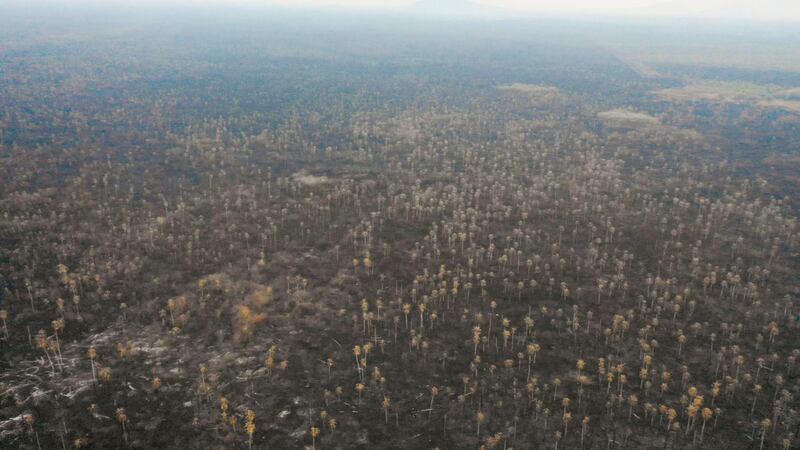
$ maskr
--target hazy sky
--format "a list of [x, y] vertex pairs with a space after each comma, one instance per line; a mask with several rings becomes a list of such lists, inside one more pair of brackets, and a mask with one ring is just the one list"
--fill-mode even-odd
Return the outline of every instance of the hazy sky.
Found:
[[[494, 7], [503, 10], [530, 12], [534, 14], [628, 16], [652, 16], [693, 17], [723, 19], [740, 19], [800, 22], [800, 0], [473, 0], [473, 3]], [[234, 5], [238, 4], [255, 5], [308, 6], [377, 8], [403, 8], [415, 3], [415, 0], [101, 0], [101, 4], [127, 3], [137, 5], [163, 5], [172, 3], [196, 5]], [[82, 0], [24, 0], [29, 4], [54, 2], [69, 5], [80, 4]], [[429, 3], [446, 3], [459, 2], [468, 0], [422, 0]], [[100, 0], [83, 0], [94, 4]], [[16, 0], [8, 0], [11, 4]], [[7, 0], [0, 0], [1, 4]]]
[[[475, 0], [476, 3], [508, 9], [529, 11], [534, 13], [569, 14], [646, 15], [669, 16], [684, 16], [747, 19], [768, 20], [800, 20], [800, 0]], [[404, 6], [414, 3], [414, 0], [240, 0], [252, 2], [268, 2], [286, 4], [308, 4], [334, 6], [341, 5], [349, 5], [365, 7], [388, 6]], [[215, 1], [213, 0], [194, 0], [198, 1]]]

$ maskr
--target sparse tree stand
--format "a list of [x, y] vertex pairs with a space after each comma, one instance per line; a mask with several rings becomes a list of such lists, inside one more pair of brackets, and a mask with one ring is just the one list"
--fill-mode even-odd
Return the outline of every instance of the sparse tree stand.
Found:
[[[3, 407], [22, 419], [20, 445], [36, 449], [42, 428], [46, 450], [59, 439], [92, 433], [93, 445], [119, 445], [114, 420], [131, 447], [156, 447], [161, 436], [143, 433], [127, 439], [136, 416], [119, 420], [143, 402], [155, 421], [204, 445], [243, 448], [239, 427], [251, 448], [262, 448], [266, 439], [254, 442], [254, 407], [267, 430], [277, 419], [294, 428], [294, 411], [321, 411], [301, 425], [323, 449], [338, 423], [327, 413], [342, 414], [344, 446], [363, 439], [349, 425], [359, 421], [368, 439], [384, 434], [387, 446], [402, 446], [405, 430], [421, 445], [443, 431], [451, 441], [497, 449], [532, 441], [550, 449], [573, 450], [576, 426], [581, 448], [624, 449], [632, 431], [668, 449], [732, 446], [745, 437], [765, 450], [796, 445], [797, 358], [790, 319], [798, 312], [792, 277], [798, 266], [787, 255], [798, 248], [797, 217], [769, 180], [742, 180], [715, 156], [708, 160], [669, 127], [654, 133], [583, 130], [584, 114], [549, 110], [528, 118], [529, 100], [508, 106], [480, 93], [478, 104], [423, 111], [427, 101], [414, 101], [414, 132], [394, 137], [400, 102], [385, 111], [358, 113], [359, 103], [340, 102], [354, 108], [354, 142], [322, 113], [308, 125], [303, 113], [258, 135], [261, 118], [272, 123], [273, 114], [221, 118], [188, 125], [187, 136], [170, 126], [168, 164], [153, 170], [162, 155], [140, 147], [128, 157], [83, 145], [74, 152], [43, 142], [33, 161], [48, 167], [80, 168], [80, 175], [58, 189], [35, 185], [42, 174], [34, 171], [8, 187], [29, 194], [4, 197], [0, 233], [16, 233], [0, 253], [0, 289], [2, 337], [27, 330], [30, 347], [8, 341], [16, 367], [0, 375], [0, 391], [24, 390], [19, 400]], [[73, 355], [88, 356], [95, 390], [74, 389], [86, 375], [69, 373]], [[336, 175], [321, 185], [306, 185], [293, 175], [307, 166]], [[289, 376], [273, 342], [301, 346], [292, 356], [299, 366]], [[78, 396], [69, 404], [21, 401], [36, 391]], [[275, 282], [275, 300], [265, 310], [250, 289]], [[143, 127], [127, 136], [159, 152], [161, 135], [149, 136]], [[59, 281], [45, 271], [55, 260], [76, 265], [74, 272], [61, 265]], [[261, 173], [270, 160], [282, 161], [276, 182]], [[672, 125], [680, 108], [651, 104]], [[11, 103], [12, 127], [24, 130], [24, 114]], [[195, 420], [163, 411], [189, 403]], [[148, 348], [141, 358], [132, 358], [128, 338]], [[307, 445], [307, 435], [282, 438], [286, 447]], [[95, 402], [87, 422], [73, 406]], [[408, 407], [418, 411], [401, 429], [399, 416]], [[213, 387], [225, 391], [218, 405], [208, 402]], [[545, 128], [564, 117], [570, 132]], [[23, 157], [25, 132], [11, 138]], [[328, 162], [316, 159], [316, 148], [327, 144]], [[368, 415], [377, 407], [384, 410], [384, 425]], [[584, 98], [564, 93], [570, 110], [580, 101]], [[131, 285], [143, 288], [136, 300], [128, 300]], [[405, 378], [389, 390], [384, 376]], [[395, 409], [396, 427], [388, 427], [389, 409]], [[344, 388], [355, 385], [357, 406]], [[79, 297], [83, 299], [87, 322], [80, 318]], [[0, 153], [18, 152], [3, 142]], [[355, 356], [358, 378], [349, 370]], [[427, 422], [419, 417], [429, 402]]]

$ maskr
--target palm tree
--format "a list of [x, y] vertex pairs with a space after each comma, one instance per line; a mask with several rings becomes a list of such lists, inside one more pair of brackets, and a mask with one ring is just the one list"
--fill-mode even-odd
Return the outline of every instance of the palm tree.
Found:
[[89, 347], [89, 350], [86, 352], [89, 356], [89, 361], [91, 362], [92, 366], [92, 379], [94, 382], [94, 384], [97, 384], [97, 377], [95, 376], [94, 363], [94, 359], [97, 358], [97, 350], [93, 347]]
[[365, 388], [365, 385], [362, 383], [357, 383], [355, 386], [355, 388], [358, 394], [358, 403], [360, 406], [361, 395]]
[[99, 372], [99, 376], [101, 380], [105, 383], [108, 383], [111, 379], [112, 375], [112, 371], [110, 368], [106, 367], [102, 367]]
[[37, 347], [44, 352], [46, 356], [51, 367], [51, 370], [54, 376], [55, 374], [55, 370], [54, 365], [50, 356], [48, 352], [49, 342], [48, 343], [46, 332], [41, 328], [37, 333], [36, 339], [37, 343]]
[[565, 428], [564, 429], [564, 436], [566, 436], [569, 422], [570, 422], [572, 418], [572, 414], [568, 412], [566, 412], [565, 414], [564, 412], [562, 419], [564, 423]]
[[315, 450], [316, 448], [316, 439], [319, 435], [320, 434], [320, 430], [317, 426], [312, 426], [310, 430], [310, 431], [312, 438], [312, 449]]
[[384, 395], [384, 397], [382, 403], [383, 408], [385, 413], [385, 422], [388, 426], [388, 409], [391, 403], [391, 401], [388, 395]]
[[0, 320], [1, 320], [3, 324], [4, 334], [7, 341], [9, 339], [9, 335], [7, 326], [6, 321], [8, 317], [8, 313], [7, 310], [3, 309], [1, 310], [0, 311]]
[[764, 442], [766, 433], [772, 426], [772, 422], [770, 419], [766, 418], [761, 421], [761, 427], [762, 431], [761, 435], [760, 444], [759, 450], [763, 450]]
[[755, 384], [753, 388], [754, 397], [750, 413], [750, 416], [752, 416], [754, 412], [756, 406], [757, 398], [758, 400], [758, 395], [761, 391], [762, 390], [762, 386], [758, 384]]
[[580, 446], [581, 450], [583, 446], [584, 437], [588, 428], [588, 427], [590, 420], [589, 416], [584, 416], [584, 417], [581, 423]]
[[635, 394], [631, 394], [628, 398], [629, 410], [629, 414], [628, 418], [630, 421], [632, 414], [632, 412], [633, 408], [637, 406], [638, 402], [638, 398]]
[[29, 432], [33, 434], [34, 434], [38, 449], [41, 450], [40, 441], [39, 442], [38, 432], [33, 428], [34, 420], [34, 416], [31, 414], [24, 414], [23, 419], [28, 426], [29, 428]]
[[359, 376], [361, 376], [361, 372], [360, 357], [362, 353], [362, 351], [361, 346], [357, 345], [353, 347], [353, 353], [357, 363], [357, 369], [359, 373]]
[[682, 347], [684, 343], [685, 343], [687, 339], [685, 335], [681, 334], [677, 337], [679, 345], [678, 351], [678, 355], [682, 354], [681, 353]]
[[63, 359], [61, 355], [60, 343], [59, 336], [59, 332], [63, 331], [65, 324], [64, 319], [60, 319], [52, 320], [52, 326], [56, 340], [56, 348], [59, 361], [62, 370], [63, 372]]
[[437, 387], [433, 386], [432, 388], [431, 386], [431, 398], [429, 410], [429, 420], [432, 414], [434, 402], [435, 397], [437, 396], [439, 391]]
[[706, 423], [712, 416], [713, 415], [713, 411], [709, 408], [703, 408], [701, 415], [703, 422], [701, 429], [700, 440], [702, 443]]
[[478, 347], [481, 341], [481, 330], [479, 326], [475, 326], [474, 328], [473, 326], [473, 336], [474, 352], [474, 356], [477, 356], [477, 353]]
[[220, 395], [219, 401], [221, 417], [222, 417], [224, 424], [227, 417], [227, 413], [229, 406], [229, 402], [225, 397], [221, 396]]
[[128, 422], [128, 418], [123, 407], [118, 407], [116, 410], [116, 417], [117, 421], [121, 424], [123, 435], [126, 445], [128, 444], [128, 438], [126, 428], [126, 423]]
[[532, 343], [528, 344], [526, 349], [528, 360], [527, 381], [530, 381], [531, 367], [532, 359], [534, 364], [535, 364], [536, 355], [540, 350], [541, 347], [536, 343]]
[[248, 436], [248, 446], [251, 450], [252, 448], [253, 435], [255, 430], [254, 420], [255, 416], [255, 412], [248, 408], [245, 412], [245, 420], [246, 418], [245, 430]]
[[485, 421], [486, 417], [486, 416], [483, 412], [479, 411], [478, 410], [475, 417], [477, 425], [477, 436], [480, 437], [480, 430], [481, 424]]

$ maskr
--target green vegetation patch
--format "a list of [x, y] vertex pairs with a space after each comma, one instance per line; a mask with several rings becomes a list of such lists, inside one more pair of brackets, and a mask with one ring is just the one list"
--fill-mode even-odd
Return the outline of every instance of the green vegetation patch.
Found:
[[561, 94], [561, 91], [557, 88], [552, 86], [533, 84], [517, 83], [513, 83], [508, 85], [500, 85], [496, 87], [498, 90], [505, 91], [511, 91], [534, 95], [554, 95]]
[[654, 92], [658, 96], [666, 100], [679, 102], [690, 101], [706, 101], [720, 103], [732, 103], [753, 104], [763, 107], [778, 108], [796, 112], [800, 110], [800, 88], [787, 89], [780, 86], [768, 84], [759, 84], [736, 81], [732, 82], [726, 81], [702, 81], [697, 83], [693, 83], [682, 87], [659, 90]]
[[635, 128], [658, 126], [660, 123], [658, 119], [647, 114], [624, 109], [615, 109], [598, 113], [598, 117], [606, 124], [614, 127]]

